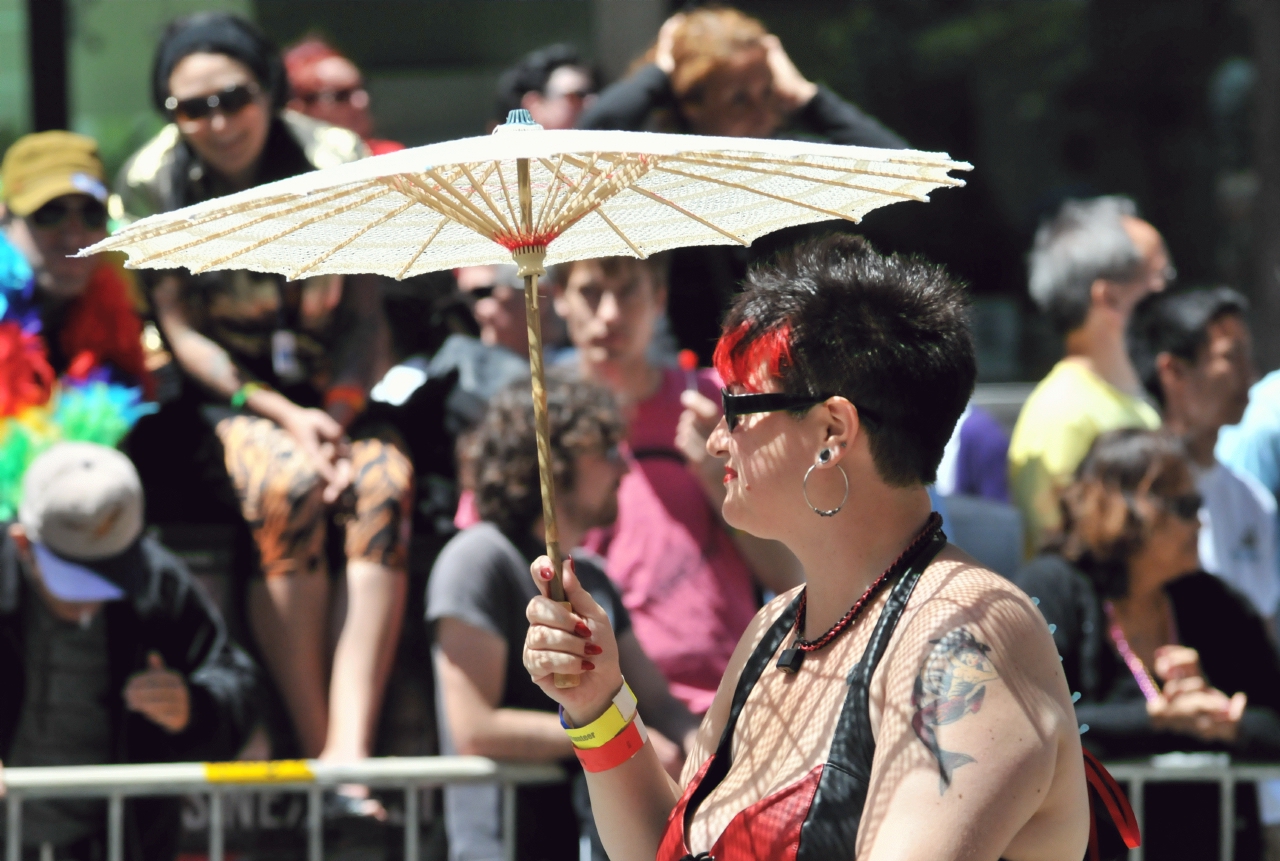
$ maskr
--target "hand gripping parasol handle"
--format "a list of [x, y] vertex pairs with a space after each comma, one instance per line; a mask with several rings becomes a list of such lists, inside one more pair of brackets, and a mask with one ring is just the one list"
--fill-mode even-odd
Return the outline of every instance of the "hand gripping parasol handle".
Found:
[[[558, 528], [555, 512], [555, 491], [550, 452], [550, 436], [545, 385], [541, 320], [537, 287], [538, 276], [544, 273], [545, 248], [525, 248], [512, 251], [525, 285], [525, 297], [532, 393], [545, 540], [554, 575], [548, 586], [549, 597], [571, 608], [566, 599], [562, 581], [563, 557], [559, 543]], [[528, 163], [527, 159], [518, 159], [517, 163], [519, 200], [526, 233], [532, 221], [532, 205]], [[554, 685], [559, 688], [571, 688], [580, 685], [580, 676], [568, 674], [554, 674]]]

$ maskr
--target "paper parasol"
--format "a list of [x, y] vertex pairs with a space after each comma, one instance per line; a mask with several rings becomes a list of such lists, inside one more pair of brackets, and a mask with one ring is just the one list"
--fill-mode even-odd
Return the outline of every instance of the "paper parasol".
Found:
[[524, 111], [515, 111], [493, 135], [435, 144], [312, 172], [139, 221], [81, 254], [110, 250], [127, 252], [131, 268], [245, 269], [282, 274], [291, 279], [328, 273], [373, 273], [396, 278], [460, 266], [516, 262], [525, 281], [531, 372], [547, 550], [555, 571], [550, 595], [563, 602], [562, 561], [555, 516], [536, 280], [547, 264], [614, 255], [642, 256], [685, 245], [748, 244], [758, 237], [785, 227], [836, 218], [856, 222], [874, 208], [904, 200], [924, 201], [935, 187], [964, 185], [948, 171], [971, 168], [942, 154], [831, 145], [804, 141], [727, 138], [611, 131], [541, 130]]

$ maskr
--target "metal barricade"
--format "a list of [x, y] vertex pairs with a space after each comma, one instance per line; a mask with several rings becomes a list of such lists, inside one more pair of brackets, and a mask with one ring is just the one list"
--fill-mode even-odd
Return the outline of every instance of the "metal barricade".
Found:
[[[455, 783], [498, 783], [502, 788], [502, 833], [506, 859], [515, 860], [515, 791], [519, 785], [555, 782], [564, 778], [564, 771], [557, 765], [504, 763], [481, 757], [440, 756], [436, 757], [376, 758], [344, 764], [312, 760], [10, 768], [2, 771], [7, 796], [5, 861], [21, 861], [22, 801], [29, 799], [92, 797], [107, 798], [108, 861], [123, 861], [124, 801], [126, 797], [209, 795], [209, 861], [223, 861], [224, 792], [257, 788], [307, 793], [308, 861], [323, 860], [323, 791], [346, 783], [404, 791], [404, 854], [406, 861], [415, 861], [419, 853], [419, 789]], [[1108, 762], [1104, 765], [1117, 781], [1128, 784], [1128, 796], [1138, 821], [1144, 827], [1143, 788], [1150, 782], [1209, 782], [1220, 786], [1220, 860], [1230, 861], [1234, 852], [1235, 784], [1280, 779], [1280, 764], [1233, 764], [1226, 754], [1172, 754], [1141, 761]], [[1143, 861], [1142, 847], [1130, 851], [1129, 861]]]
[[555, 782], [564, 778], [564, 771], [557, 765], [504, 763], [473, 755], [431, 757], [375, 758], [349, 763], [302, 760], [261, 762], [195, 763], [6, 768], [2, 777], [7, 792], [5, 861], [22, 861], [22, 803], [28, 799], [94, 797], [107, 799], [108, 861], [123, 861], [124, 799], [133, 796], [209, 795], [209, 861], [223, 861], [224, 792], [258, 787], [307, 793], [308, 861], [323, 861], [323, 791], [346, 783], [405, 791], [404, 858], [408, 861], [416, 861], [419, 853], [419, 789], [454, 783], [496, 783], [502, 786], [502, 835], [507, 861], [515, 860], [515, 792], [518, 785]]
[[[1139, 825], [1145, 827], [1144, 816], [1143, 789], [1146, 784], [1164, 782], [1204, 782], [1219, 784], [1219, 813], [1220, 829], [1219, 858], [1223, 861], [1232, 861], [1235, 845], [1235, 784], [1243, 782], [1248, 783], [1280, 779], [1280, 764], [1233, 764], [1227, 754], [1190, 753], [1172, 753], [1156, 756], [1140, 762], [1109, 762], [1104, 765], [1117, 781], [1128, 784], [1128, 797]], [[1143, 851], [1141, 847], [1129, 851], [1129, 861], [1143, 861]]]

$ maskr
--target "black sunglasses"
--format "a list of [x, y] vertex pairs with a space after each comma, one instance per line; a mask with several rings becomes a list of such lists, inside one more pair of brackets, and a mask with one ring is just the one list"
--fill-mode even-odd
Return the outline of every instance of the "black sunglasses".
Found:
[[509, 284], [501, 283], [503, 284], [492, 284], [481, 286], [468, 288], [462, 291], [468, 300], [474, 303], [484, 299], [493, 297], [500, 288], [505, 288], [512, 292], [523, 292]]
[[811, 407], [828, 399], [829, 396], [800, 395], [783, 393], [733, 394], [726, 388], [722, 388], [722, 402], [724, 414], [728, 428], [731, 432], [736, 429], [739, 417], [744, 415], [798, 409], [804, 407]]
[[165, 102], [165, 107], [173, 118], [182, 121], [194, 121], [206, 118], [215, 110], [222, 112], [226, 117], [237, 114], [252, 102], [260, 93], [260, 87], [255, 83], [235, 85], [213, 94], [188, 98], [180, 100], [170, 95]]
[[53, 229], [62, 227], [73, 213], [77, 215], [82, 225], [87, 229], [98, 230], [106, 226], [108, 213], [104, 204], [92, 197], [85, 197], [82, 205], [76, 206], [60, 200], [50, 201], [31, 213], [27, 218], [36, 226], [43, 229]]
[[356, 87], [339, 90], [297, 93], [297, 98], [309, 106], [319, 103], [334, 103], [343, 104], [351, 102], [363, 102], [367, 104], [367, 95], [363, 87]]
[[1201, 494], [1193, 492], [1170, 498], [1162, 498], [1163, 505], [1177, 517], [1186, 521], [1193, 521], [1198, 520], [1200, 511], [1203, 506], [1203, 498]]

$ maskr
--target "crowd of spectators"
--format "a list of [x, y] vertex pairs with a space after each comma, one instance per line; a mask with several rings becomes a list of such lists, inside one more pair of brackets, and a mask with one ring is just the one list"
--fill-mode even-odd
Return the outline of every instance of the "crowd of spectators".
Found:
[[[402, 147], [375, 137], [368, 92], [358, 66], [317, 35], [280, 54], [251, 23], [224, 13], [199, 13], [171, 23], [157, 47], [151, 97], [169, 123], [124, 165], [112, 191], [92, 139], [61, 131], [27, 136], [11, 146], [0, 169], [0, 320], [17, 314], [46, 357], [49, 379], [101, 373], [158, 405], [120, 445], [58, 444], [29, 465], [0, 549], [0, 758], [6, 766], [235, 758], [257, 736], [256, 754], [350, 760], [371, 756], [402, 626], [420, 626], [432, 649], [417, 668], [433, 678], [440, 752], [570, 764], [567, 782], [518, 792], [518, 858], [603, 857], [588, 800], [554, 709], [521, 667], [530, 566], [542, 543], [523, 286], [514, 266], [473, 266], [453, 271], [443, 291], [463, 314], [437, 315], [429, 349], [395, 337], [387, 284], [372, 276], [285, 278], [244, 271], [127, 273], [115, 259], [71, 257], [119, 223]], [[1231, 289], [1175, 290], [1169, 249], [1128, 198], [1069, 200], [1038, 229], [1028, 259], [1028, 292], [1064, 339], [1065, 356], [1029, 395], [1011, 431], [976, 403], [965, 409], [947, 445], [934, 490], [954, 541], [1034, 595], [1053, 630], [1089, 748], [1108, 758], [1200, 749], [1280, 761], [1280, 563], [1276, 495], [1280, 490], [1280, 371], [1254, 384], [1247, 300]], [[676, 776], [736, 644], [765, 597], [801, 583], [805, 572], [788, 549], [725, 525], [723, 469], [706, 444], [721, 417], [721, 379], [709, 365], [722, 313], [755, 252], [719, 247], [557, 264], [541, 282], [557, 519], [577, 577], [607, 612], [662, 762]], [[607, 87], [571, 45], [534, 51], [500, 78], [497, 115], [523, 107], [545, 128], [649, 129], [743, 137], [805, 134], [837, 143], [896, 148], [908, 143], [828, 89], [807, 80], [761, 23], [728, 7], [674, 15], [627, 76]], [[1203, 786], [1148, 787], [1148, 858], [1210, 856], [1216, 801]], [[232, 536], [231, 598], [217, 607], [180, 561], [144, 529], [218, 523]], [[496, 787], [468, 786], [443, 793], [451, 858], [500, 858], [501, 799]], [[28, 851], [48, 843], [58, 858], [102, 858], [101, 805], [59, 801], [26, 808]], [[138, 800], [129, 807], [128, 858], [172, 858], [178, 818], [171, 804]], [[1280, 846], [1280, 784], [1240, 787], [1240, 847]], [[388, 813], [366, 787], [346, 786], [326, 797], [327, 815], [383, 821]]]

